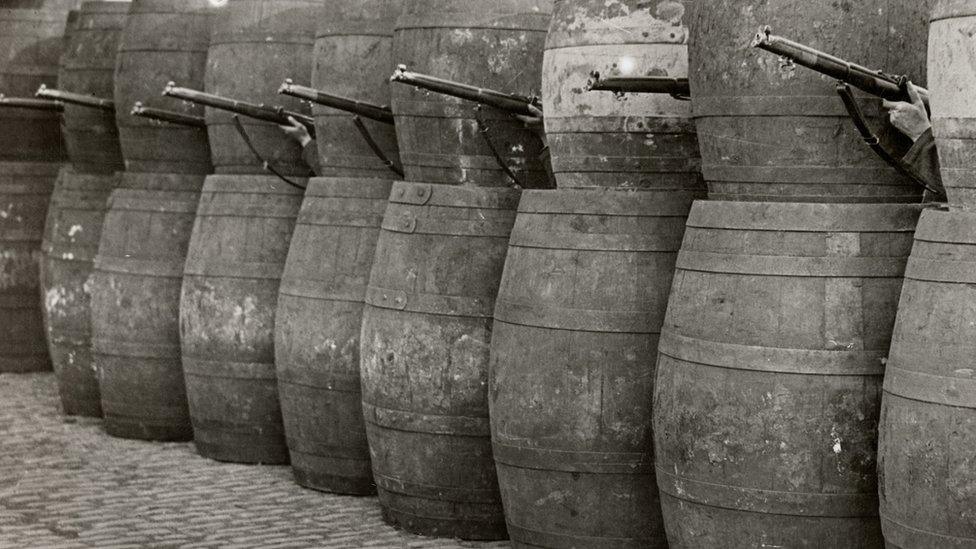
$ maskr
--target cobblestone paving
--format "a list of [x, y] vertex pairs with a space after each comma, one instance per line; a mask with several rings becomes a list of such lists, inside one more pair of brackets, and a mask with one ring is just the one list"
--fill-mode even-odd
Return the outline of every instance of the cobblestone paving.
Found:
[[332, 495], [304, 489], [293, 483], [289, 467], [222, 464], [198, 456], [190, 443], [151, 443], [115, 439], [103, 433], [98, 420], [61, 416], [53, 374], [0, 375], [0, 549], [48, 548], [55, 549], [92, 548], [102, 549], [179, 547], [188, 549], [217, 547], [306, 548], [388, 547], [394, 548], [501, 548], [505, 543], [479, 543], [419, 537], [399, 532], [382, 523], [377, 498], [358, 498]]

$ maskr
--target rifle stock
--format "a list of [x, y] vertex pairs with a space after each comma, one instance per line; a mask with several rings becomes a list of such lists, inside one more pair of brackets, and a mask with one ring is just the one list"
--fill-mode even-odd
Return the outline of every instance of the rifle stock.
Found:
[[[780, 36], [772, 34], [771, 27], [765, 26], [755, 35], [751, 46], [785, 57], [795, 63], [850, 85], [872, 95], [893, 101], [911, 101], [906, 88], [907, 77], [887, 74], [879, 70], [873, 70]], [[916, 87], [927, 107], [929, 103], [929, 92], [923, 88]]]
[[609, 91], [617, 93], [643, 93], [666, 94], [682, 99], [687, 99], [690, 95], [690, 87], [688, 78], [659, 77], [655, 76], [619, 77], [602, 78], [599, 72], [593, 71], [585, 89], [589, 91]]
[[286, 110], [282, 107], [261, 105], [223, 97], [196, 90], [176, 86], [174, 82], [169, 82], [162, 92], [164, 96], [172, 97], [255, 119], [269, 122], [280, 125], [290, 125], [289, 117], [293, 118], [306, 127], [313, 139], [315, 138], [314, 120], [310, 116], [295, 112]]
[[189, 115], [165, 110], [146, 107], [140, 102], [136, 102], [133, 106], [130, 114], [134, 116], [180, 125], [201, 128], [207, 128], [203, 117]]
[[313, 88], [294, 84], [291, 79], [287, 79], [279, 88], [278, 93], [298, 98], [318, 104], [344, 111], [366, 118], [390, 125], [394, 124], [394, 118], [391, 109], [386, 106], [381, 106], [335, 95]]
[[408, 71], [406, 65], [399, 65], [391, 77], [391, 81], [411, 85], [439, 93], [485, 105], [514, 114], [536, 117], [541, 106], [537, 98], [520, 96], [442, 79], [428, 75]]
[[63, 112], [64, 108], [64, 104], [59, 101], [40, 99], [12, 97], [7, 97], [0, 94], [0, 107], [13, 108], [18, 108], [34, 110]]
[[58, 101], [94, 109], [114, 112], [115, 108], [112, 100], [98, 98], [93, 96], [78, 94], [61, 90], [48, 88], [43, 83], [35, 94], [35, 97], [43, 99]]

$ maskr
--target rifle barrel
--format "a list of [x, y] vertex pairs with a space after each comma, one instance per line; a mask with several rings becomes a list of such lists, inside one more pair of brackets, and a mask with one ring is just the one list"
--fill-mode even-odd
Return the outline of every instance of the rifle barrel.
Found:
[[293, 117], [307, 129], [313, 138], [315, 137], [314, 119], [310, 116], [295, 112], [286, 110], [281, 107], [260, 105], [224, 97], [196, 90], [176, 86], [174, 82], [169, 82], [163, 91], [163, 95], [238, 114], [259, 120], [265, 121], [280, 125], [290, 125], [289, 117]]
[[203, 117], [196, 116], [159, 109], [146, 107], [140, 102], [136, 102], [133, 107], [130, 113], [131, 115], [164, 122], [191, 127], [206, 128], [205, 121]]
[[48, 88], [43, 83], [35, 94], [35, 97], [50, 100], [59, 101], [89, 108], [97, 109], [114, 112], [114, 101], [100, 98], [88, 95], [74, 93], [56, 89]]
[[[786, 38], [772, 34], [770, 26], [765, 26], [756, 35], [752, 43], [753, 46], [787, 58], [800, 65], [849, 84], [870, 94], [893, 101], [908, 101], [909, 99], [902, 83], [904, 77], [897, 77], [867, 68]], [[927, 106], [929, 102], [929, 92], [923, 88], [916, 87]]]
[[405, 65], [399, 65], [391, 77], [391, 81], [415, 86], [439, 93], [482, 104], [512, 113], [528, 116], [537, 116], [537, 112], [530, 109], [530, 105], [539, 109], [538, 101], [534, 98], [520, 96], [442, 79], [428, 75], [408, 71]]
[[57, 101], [42, 99], [11, 97], [6, 97], [0, 94], [0, 107], [29, 109], [32, 110], [51, 111], [62, 112], [64, 108], [64, 103]]
[[313, 88], [294, 84], [292, 80], [288, 79], [280, 86], [278, 93], [302, 99], [322, 105], [351, 113], [383, 123], [393, 125], [394, 121], [393, 113], [389, 107], [377, 105], [335, 95]]
[[667, 94], [679, 96], [690, 96], [690, 91], [689, 79], [685, 78], [662, 77], [652, 76], [600, 78], [599, 73], [593, 73], [587, 84], [587, 91], [609, 91], [621, 93], [646, 93]]

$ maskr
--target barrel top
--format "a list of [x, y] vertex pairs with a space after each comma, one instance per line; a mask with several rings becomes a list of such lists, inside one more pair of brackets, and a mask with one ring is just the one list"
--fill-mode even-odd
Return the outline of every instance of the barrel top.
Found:
[[697, 201], [692, 208], [688, 221], [688, 227], [742, 230], [804, 232], [913, 232], [923, 207], [919, 204], [869, 204], [732, 202], [728, 201]]

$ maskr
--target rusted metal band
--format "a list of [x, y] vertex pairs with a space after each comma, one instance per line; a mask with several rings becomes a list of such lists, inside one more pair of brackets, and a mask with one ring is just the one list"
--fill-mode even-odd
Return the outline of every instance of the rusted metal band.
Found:
[[681, 270], [725, 274], [772, 276], [835, 278], [842, 277], [875, 278], [902, 278], [908, 258], [900, 257], [865, 257], [843, 256], [799, 257], [728, 254], [682, 250], [678, 256], [676, 267]]
[[[848, 114], [843, 104], [838, 98], [831, 83], [824, 86], [824, 95], [804, 96], [696, 96], [693, 109], [693, 118], [722, 117], [792, 117], [809, 118], [820, 117], [847, 118]], [[881, 117], [881, 99], [861, 96], [856, 99], [867, 117]]]
[[[487, 415], [477, 417], [465, 416], [453, 416], [397, 410], [376, 406], [363, 401], [364, 418], [367, 423], [379, 428], [405, 432], [441, 435], [486, 438], [490, 438], [490, 427]], [[485, 457], [490, 459], [490, 454]]]
[[[400, 35], [400, 40], [405, 40], [401, 33], [408, 30], [434, 28], [476, 30], [482, 29], [495, 31], [506, 30], [521, 32], [530, 32], [547, 33], [550, 22], [550, 13], [540, 10], [536, 12], [530, 11], [511, 13], [438, 12], [434, 13], [421, 8], [420, 13], [414, 13], [409, 4], [397, 20], [395, 27], [395, 32]], [[540, 2], [540, 9], [545, 4]]]
[[885, 369], [882, 361], [886, 358], [887, 350], [838, 351], [781, 348], [714, 342], [677, 334], [665, 327], [659, 340], [658, 350], [661, 355], [677, 360], [712, 367], [729, 369], [820, 376], [884, 376]]
[[878, 500], [876, 493], [835, 494], [821, 493], [788, 492], [726, 485], [680, 477], [668, 471], [668, 465], [659, 462], [656, 467], [658, 486], [662, 493], [688, 503], [758, 513], [805, 517], [827, 517], [844, 518], [877, 516]]
[[179, 342], [139, 341], [125, 341], [109, 338], [92, 338], [91, 342], [93, 352], [97, 355], [125, 358], [137, 358], [167, 360], [179, 360], [181, 356], [181, 347]]
[[545, 121], [546, 133], [550, 140], [559, 139], [561, 134], [577, 135], [582, 134], [595, 139], [602, 139], [624, 140], [620, 133], [631, 133], [638, 134], [642, 137], [648, 134], [682, 136], [687, 139], [691, 147], [696, 146], [695, 123], [690, 117], [614, 116], [587, 117], [583, 116], [546, 116]]
[[[266, 48], [270, 46], [303, 46], [311, 49], [314, 43], [314, 38], [312, 33], [305, 34], [301, 33], [291, 34], [285, 34], [278, 30], [267, 30], [256, 29], [245, 31], [238, 30], [230, 31], [224, 31], [214, 30], [211, 35], [209, 50], [209, 57], [217, 57], [223, 55], [222, 53], [213, 53], [215, 48], [223, 48], [241, 45], [260, 45]], [[307, 55], [311, 57], [311, 51]]]
[[300, 210], [300, 197], [296, 196], [292, 203], [280, 204], [258, 204], [250, 201], [243, 203], [223, 200], [217, 201], [210, 201], [205, 191], [197, 210], [197, 219], [212, 217], [226, 217], [253, 220], [254, 219], [284, 219], [295, 220]]
[[284, 268], [283, 263], [218, 261], [207, 258], [188, 257], [183, 272], [184, 276], [217, 277], [236, 279], [259, 279], [279, 281]]
[[[976, 409], [976, 378], [954, 378], [908, 370], [898, 367], [898, 363], [893, 362], [888, 364], [883, 386], [885, 392], [908, 399], [946, 406], [951, 406], [970, 409]], [[938, 355], [929, 354], [924, 357], [912, 357], [916, 358], [924, 358], [924, 364], [940, 360]], [[910, 357], [898, 356], [899, 361], [909, 362]]]
[[413, 210], [396, 208], [391, 205], [383, 219], [381, 227], [387, 231], [398, 233], [469, 237], [474, 238], [502, 238], [507, 240], [511, 232], [514, 219], [506, 220], [448, 219], [433, 217], [420, 217]]
[[[457, 487], [446, 485], [435, 485], [415, 483], [405, 480], [383, 475], [374, 468], [373, 473], [374, 482], [379, 489], [412, 498], [420, 498], [433, 500], [441, 502], [448, 501], [466, 504], [492, 504], [501, 505], [500, 496], [496, 488], [486, 489], [477, 489], [469, 487]], [[390, 510], [398, 514], [408, 515], [425, 520], [461, 520], [454, 516], [440, 516], [420, 515], [416, 514], [417, 506], [411, 505], [408, 510], [397, 508], [397, 501], [385, 503]], [[476, 518], [467, 518], [465, 522], [473, 522]], [[491, 520], [484, 519], [484, 523]]]
[[696, 201], [689, 215], [687, 227], [738, 230], [808, 232], [894, 232], [913, 233], [923, 208], [920, 204], [907, 205], [897, 204], [812, 204]]
[[[43, 228], [35, 229], [4, 229], [0, 236], [0, 242], [15, 243], [40, 243], [43, 238], [42, 232]], [[28, 255], [33, 250], [27, 249], [23, 249], [24, 255]], [[3, 196], [0, 196], [1, 201]], [[8, 256], [3, 259], [8, 259]]]
[[656, 540], [648, 538], [635, 538], [601, 537], [574, 535], [531, 529], [511, 523], [512, 518], [506, 518], [506, 527], [511, 538], [526, 546], [533, 547], [591, 547], [603, 549], [625, 549], [639, 547], [649, 549], [664, 549], [664, 545], [655, 545]]
[[778, 184], [792, 183], [825, 185], [829, 184], [876, 185], [878, 189], [908, 185], [893, 167], [853, 167], [784, 165], [780, 166], [735, 166], [702, 164], [702, 173], [707, 181], [732, 182], [774, 182]]
[[199, 195], [195, 193], [186, 193], [186, 200], [162, 200], [157, 197], [155, 199], [147, 197], [141, 192], [141, 196], [133, 195], [131, 190], [123, 193], [116, 192], [112, 194], [109, 204], [112, 210], [152, 213], [158, 213], [194, 214], [197, 212]]
[[[490, 171], [501, 171], [495, 158], [489, 154], [480, 155], [462, 154], [443, 154], [401, 151], [400, 156], [403, 164], [409, 168], [414, 166], [440, 168], [485, 170]], [[512, 166], [513, 171], [527, 171], [531, 164], [537, 164], [536, 160], [524, 155], [520, 156], [507, 155], [503, 157], [511, 162], [522, 165]], [[542, 171], [541, 167], [534, 171]]]
[[364, 19], [360, 20], [350, 17], [344, 16], [329, 20], [318, 26], [316, 30], [316, 40], [333, 37], [339, 38], [369, 36], [390, 40], [392, 39], [397, 17], [396, 10], [389, 10], [392, 13], [380, 14], [374, 19]]
[[158, 403], [144, 404], [142, 400], [122, 401], [107, 399], [103, 395], [101, 401], [103, 413], [106, 417], [124, 420], [130, 418], [136, 419], [140, 424], [157, 425], [169, 425], [175, 420], [188, 421], [187, 405], [165, 406]]
[[296, 370], [304, 366], [278, 362], [276, 367], [279, 388], [283, 390], [287, 387], [292, 387], [302, 390], [309, 389], [316, 392], [323, 392], [328, 391], [361, 394], [361, 383], [358, 369], [355, 374], [344, 374], [337, 372], [326, 372], [319, 371], [302, 375], [296, 375]]
[[129, 257], [119, 257], [100, 254], [94, 258], [94, 270], [107, 273], [142, 276], [152, 278], [182, 279], [185, 263], [175, 258], [170, 260], [148, 259], [141, 259]]
[[[911, 548], [972, 549], [976, 540], [972, 537], [957, 537], [909, 526], [896, 521], [886, 510], [884, 505], [881, 505], [881, 516], [882, 528], [887, 546], [893, 548]], [[932, 526], [928, 522], [925, 526]]]
[[364, 463], [366, 468], [369, 469], [369, 446], [358, 447], [346, 445], [324, 444], [322, 439], [317, 438], [309, 439], [296, 436], [286, 437], [287, 445], [290, 453], [298, 452], [314, 458], [337, 459], [345, 462], [352, 461], [360, 461]]
[[58, 189], [51, 195], [50, 205], [55, 208], [64, 211], [103, 212], [107, 209], [107, 202], [110, 194], [106, 191], [102, 196], [96, 197], [91, 197], [92, 192], [79, 191], [75, 192]]
[[601, 47], [611, 45], [623, 45], [642, 50], [648, 49], [654, 51], [655, 46], [667, 45], [678, 46], [686, 45], [689, 37], [689, 30], [687, 26], [676, 26], [663, 21], [658, 24], [649, 23], [645, 26], [614, 26], [610, 28], [592, 28], [588, 25], [581, 25], [578, 29], [568, 30], [565, 25], [555, 26], [551, 29], [547, 37], [545, 49], [550, 50], [565, 48], [582, 49], [594, 46]]
[[658, 333], [663, 322], [664, 311], [634, 311], [588, 310], [555, 306], [537, 302], [509, 301], [500, 296], [496, 303], [494, 314], [495, 321], [514, 325], [561, 330], [606, 333], [651, 334]]
[[198, 377], [246, 380], [258, 380], [275, 381], [277, 377], [274, 362], [238, 362], [227, 360], [209, 360], [194, 358], [183, 353], [183, 367], [185, 375]]
[[671, 231], [665, 230], [640, 234], [596, 234], [578, 233], [570, 231], [562, 232], [552, 232], [535, 231], [536, 226], [517, 218], [510, 242], [511, 247], [535, 248], [545, 250], [561, 250], [591, 252], [616, 252], [677, 254], [680, 249], [683, 227], [674, 227]]
[[49, 261], [61, 261], [85, 263], [90, 263], [96, 258], [98, 250], [98, 245], [81, 246], [64, 242], [46, 242], [42, 244], [41, 248]]
[[410, 312], [448, 316], [491, 319], [494, 311], [494, 300], [486, 297], [450, 296], [422, 293], [408, 293], [402, 290], [387, 289], [370, 286], [366, 289], [365, 304], [380, 308]]
[[905, 278], [919, 281], [958, 284], [976, 284], [976, 261], [953, 261], [916, 257], [912, 257], [908, 262], [905, 274]]
[[536, 213], [540, 214], [593, 215], [601, 218], [624, 217], [640, 218], [679, 217], [683, 220], [687, 217], [695, 196], [691, 191], [667, 190], [623, 190], [610, 188], [608, 189], [571, 189], [545, 190], [528, 190], [523, 192], [518, 208], [520, 214]]
[[508, 216], [514, 217], [514, 211], [518, 206], [522, 192], [514, 189], [499, 189], [423, 183], [403, 182], [394, 182], [389, 198], [389, 202], [397, 204], [428, 205], [483, 210], [502, 210], [509, 213], [490, 212], [488, 214], [504, 218]]
[[650, 475], [654, 473], [652, 458], [649, 454], [640, 452], [588, 452], [526, 447], [504, 444], [495, 440], [493, 444], [493, 455], [496, 463], [521, 468], [538, 470], [598, 474]]
[[385, 202], [378, 205], [374, 212], [327, 209], [329, 205], [323, 205], [317, 208], [315, 204], [310, 205], [307, 199], [305, 205], [297, 218], [296, 225], [303, 225], [319, 227], [340, 227], [370, 229], [379, 230], [382, 224], [384, 211], [387, 207]]
[[364, 276], [362, 284], [344, 284], [339, 291], [330, 284], [326, 284], [319, 280], [289, 278], [286, 273], [281, 282], [279, 293], [288, 296], [321, 301], [350, 303], [361, 306], [365, 301], [367, 285]]
[[680, 173], [685, 172], [698, 173], [701, 169], [701, 160], [696, 158], [642, 156], [638, 157], [626, 156], [615, 157], [609, 156], [589, 156], [573, 154], [569, 155], [552, 155], [551, 160], [554, 169], [560, 170], [586, 172], [604, 172], [608, 171], [642, 173], [649, 172]]
[[304, 195], [306, 199], [313, 197], [320, 197], [326, 199], [353, 199], [378, 200], [385, 204], [393, 185], [394, 181], [384, 177], [315, 177], [308, 180], [308, 186]]
[[[303, 196], [302, 192], [287, 185], [284, 185], [273, 176], [269, 175], [240, 174], [236, 175], [226, 174], [207, 175], [202, 191], [203, 195], [247, 195], [251, 194], [264, 195], [279, 195], [287, 197], [296, 197], [296, 212]], [[307, 183], [308, 178], [295, 177], [302, 183]]]

